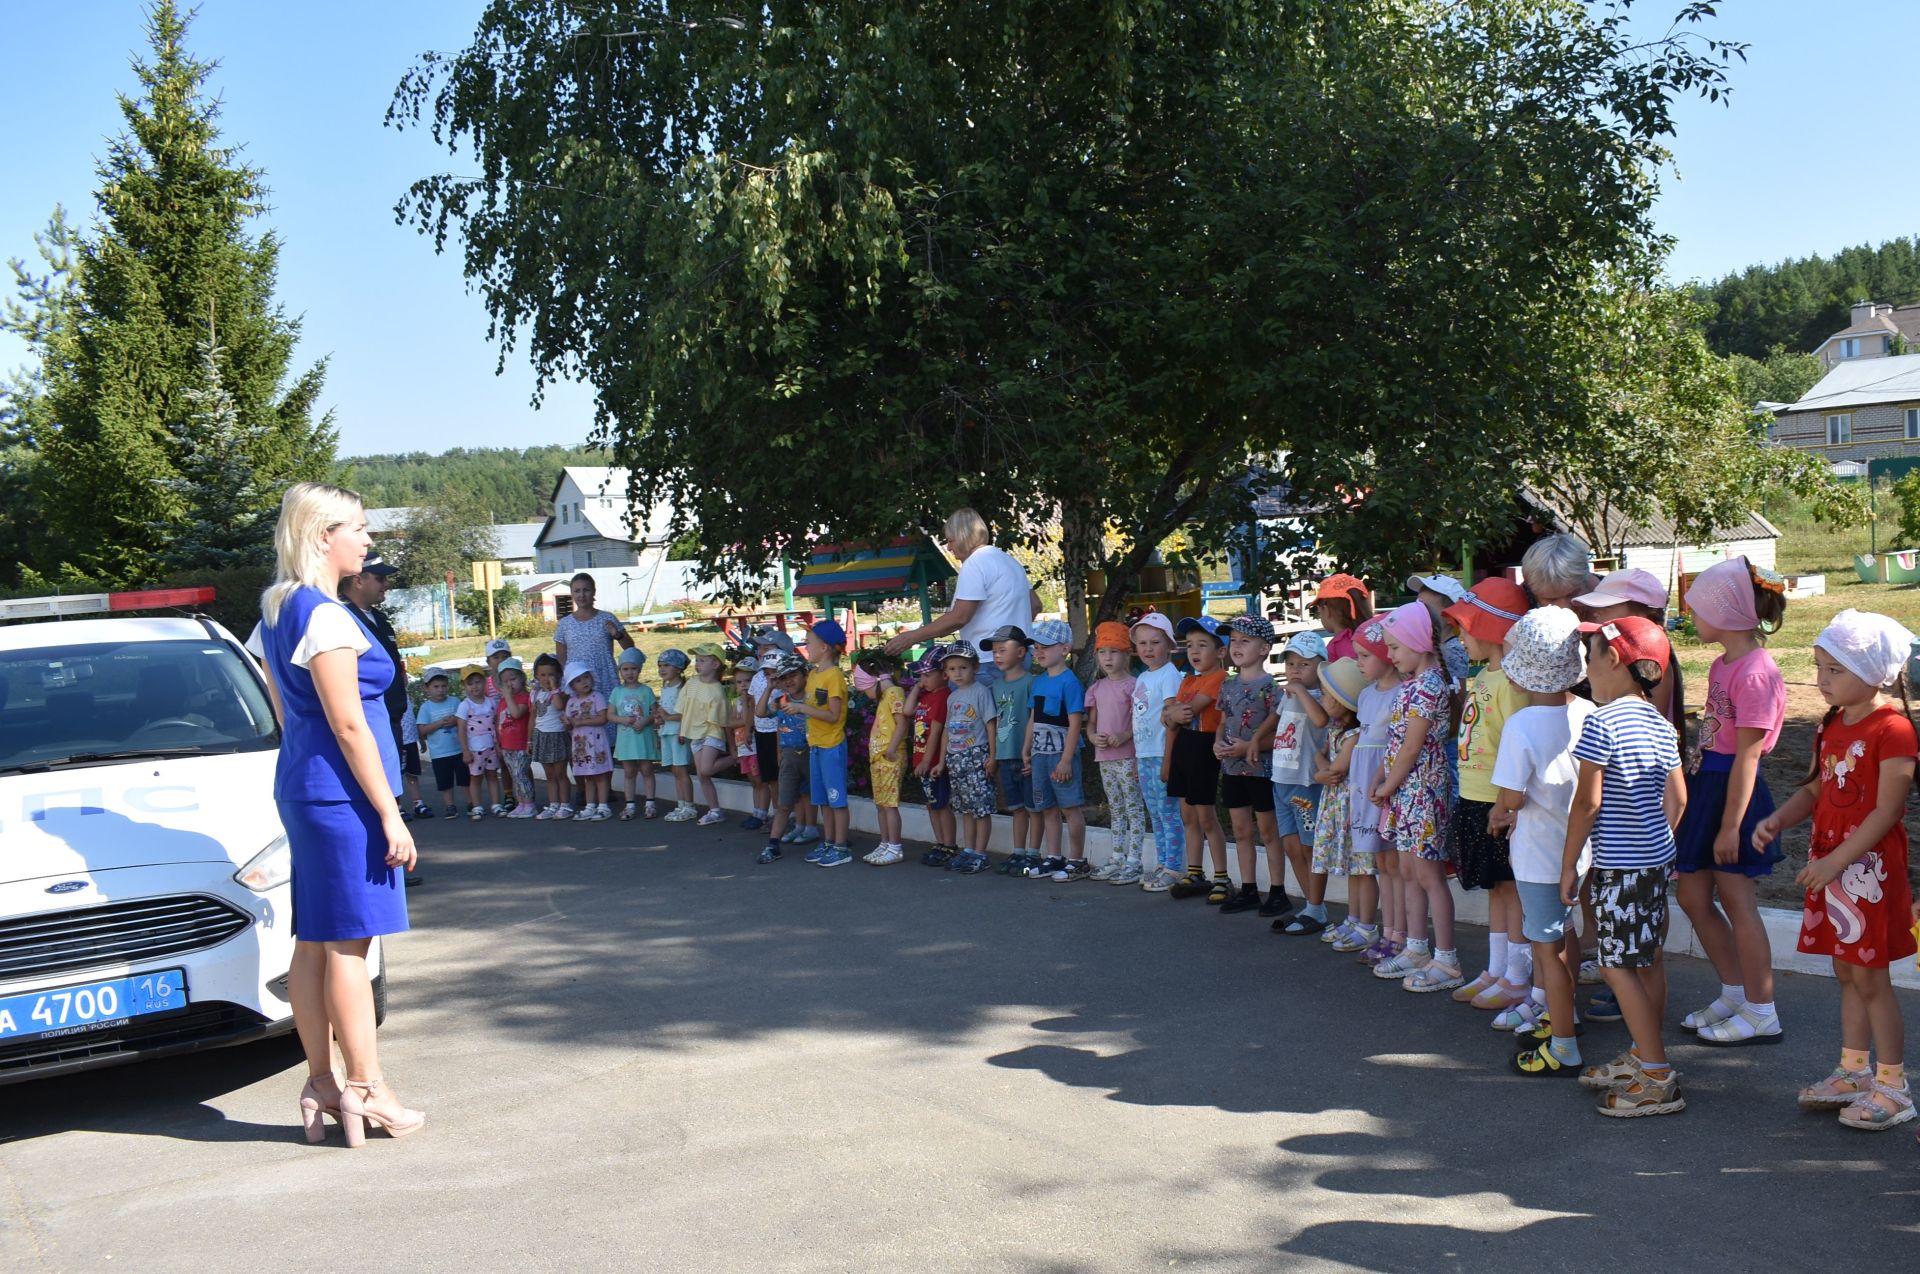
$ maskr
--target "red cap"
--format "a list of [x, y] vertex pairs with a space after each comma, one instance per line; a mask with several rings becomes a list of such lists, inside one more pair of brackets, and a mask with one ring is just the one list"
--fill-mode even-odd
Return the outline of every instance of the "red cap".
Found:
[[1668, 670], [1670, 643], [1660, 625], [1641, 616], [1628, 616], [1600, 623], [1582, 623], [1579, 630], [1584, 634], [1600, 633], [1623, 662], [1651, 661], [1664, 673]]
[[1481, 581], [1462, 599], [1442, 611], [1443, 616], [1479, 640], [1491, 644], [1504, 643], [1509, 629], [1529, 610], [1529, 600], [1523, 587], [1496, 575]]

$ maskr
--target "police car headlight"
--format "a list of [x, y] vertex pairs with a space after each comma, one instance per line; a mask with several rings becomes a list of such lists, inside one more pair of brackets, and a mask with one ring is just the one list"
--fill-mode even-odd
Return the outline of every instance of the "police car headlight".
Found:
[[291, 859], [287, 838], [283, 835], [277, 838], [239, 870], [232, 879], [256, 893], [265, 893], [287, 882], [291, 874]]

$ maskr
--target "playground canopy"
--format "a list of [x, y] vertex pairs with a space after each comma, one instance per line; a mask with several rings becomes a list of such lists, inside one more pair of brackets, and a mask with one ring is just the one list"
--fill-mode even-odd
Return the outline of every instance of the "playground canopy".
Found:
[[823, 609], [830, 613], [836, 604], [874, 606], [887, 600], [918, 595], [923, 623], [932, 620], [931, 586], [955, 577], [957, 570], [926, 534], [902, 536], [883, 544], [850, 543], [815, 545], [793, 591], [796, 597], [819, 598]]

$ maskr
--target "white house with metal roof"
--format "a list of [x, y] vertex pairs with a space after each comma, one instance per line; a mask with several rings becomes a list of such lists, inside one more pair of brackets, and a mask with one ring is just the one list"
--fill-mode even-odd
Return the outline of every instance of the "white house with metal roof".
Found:
[[665, 504], [636, 508], [628, 497], [629, 469], [610, 467], [570, 466], [563, 468], [551, 498], [553, 511], [535, 540], [535, 574], [638, 565], [646, 549], [665, 549], [671, 511]]
[[1775, 444], [1820, 452], [1831, 461], [1863, 461], [1890, 456], [1920, 455], [1920, 354], [1841, 360], [1798, 401], [1778, 408], [1769, 434]]

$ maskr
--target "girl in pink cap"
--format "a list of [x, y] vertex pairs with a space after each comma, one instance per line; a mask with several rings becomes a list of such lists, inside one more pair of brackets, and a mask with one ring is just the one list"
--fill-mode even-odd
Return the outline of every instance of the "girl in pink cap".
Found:
[[[1446, 748], [1452, 718], [1450, 681], [1440, 665], [1440, 622], [1432, 608], [1414, 601], [1391, 612], [1382, 623], [1390, 658], [1404, 679], [1390, 710], [1385, 770], [1374, 786], [1372, 800], [1382, 808], [1379, 831], [1384, 845], [1399, 851], [1408, 935], [1405, 951], [1373, 968], [1376, 977], [1401, 980], [1404, 990], [1426, 992], [1453, 989], [1464, 982], [1454, 942], [1452, 897], [1444, 870], [1453, 785]], [[1426, 924], [1431, 913], [1435, 943], [1427, 941]]]
[[1720, 997], [1682, 1020], [1706, 1044], [1776, 1043], [1783, 1037], [1774, 1004], [1770, 944], [1757, 907], [1754, 879], [1768, 875], [1781, 856], [1776, 844], [1755, 844], [1754, 829], [1774, 811], [1774, 803], [1759, 770], [1760, 758], [1774, 748], [1783, 725], [1786, 700], [1783, 676], [1764, 646], [1765, 635], [1778, 630], [1785, 613], [1784, 581], [1736, 556], [1702, 571], [1684, 594], [1700, 639], [1724, 650], [1711, 666], [1705, 705], [1699, 719], [1698, 756], [1689, 778], [1687, 811], [1676, 833], [1679, 900], [1723, 984]]

